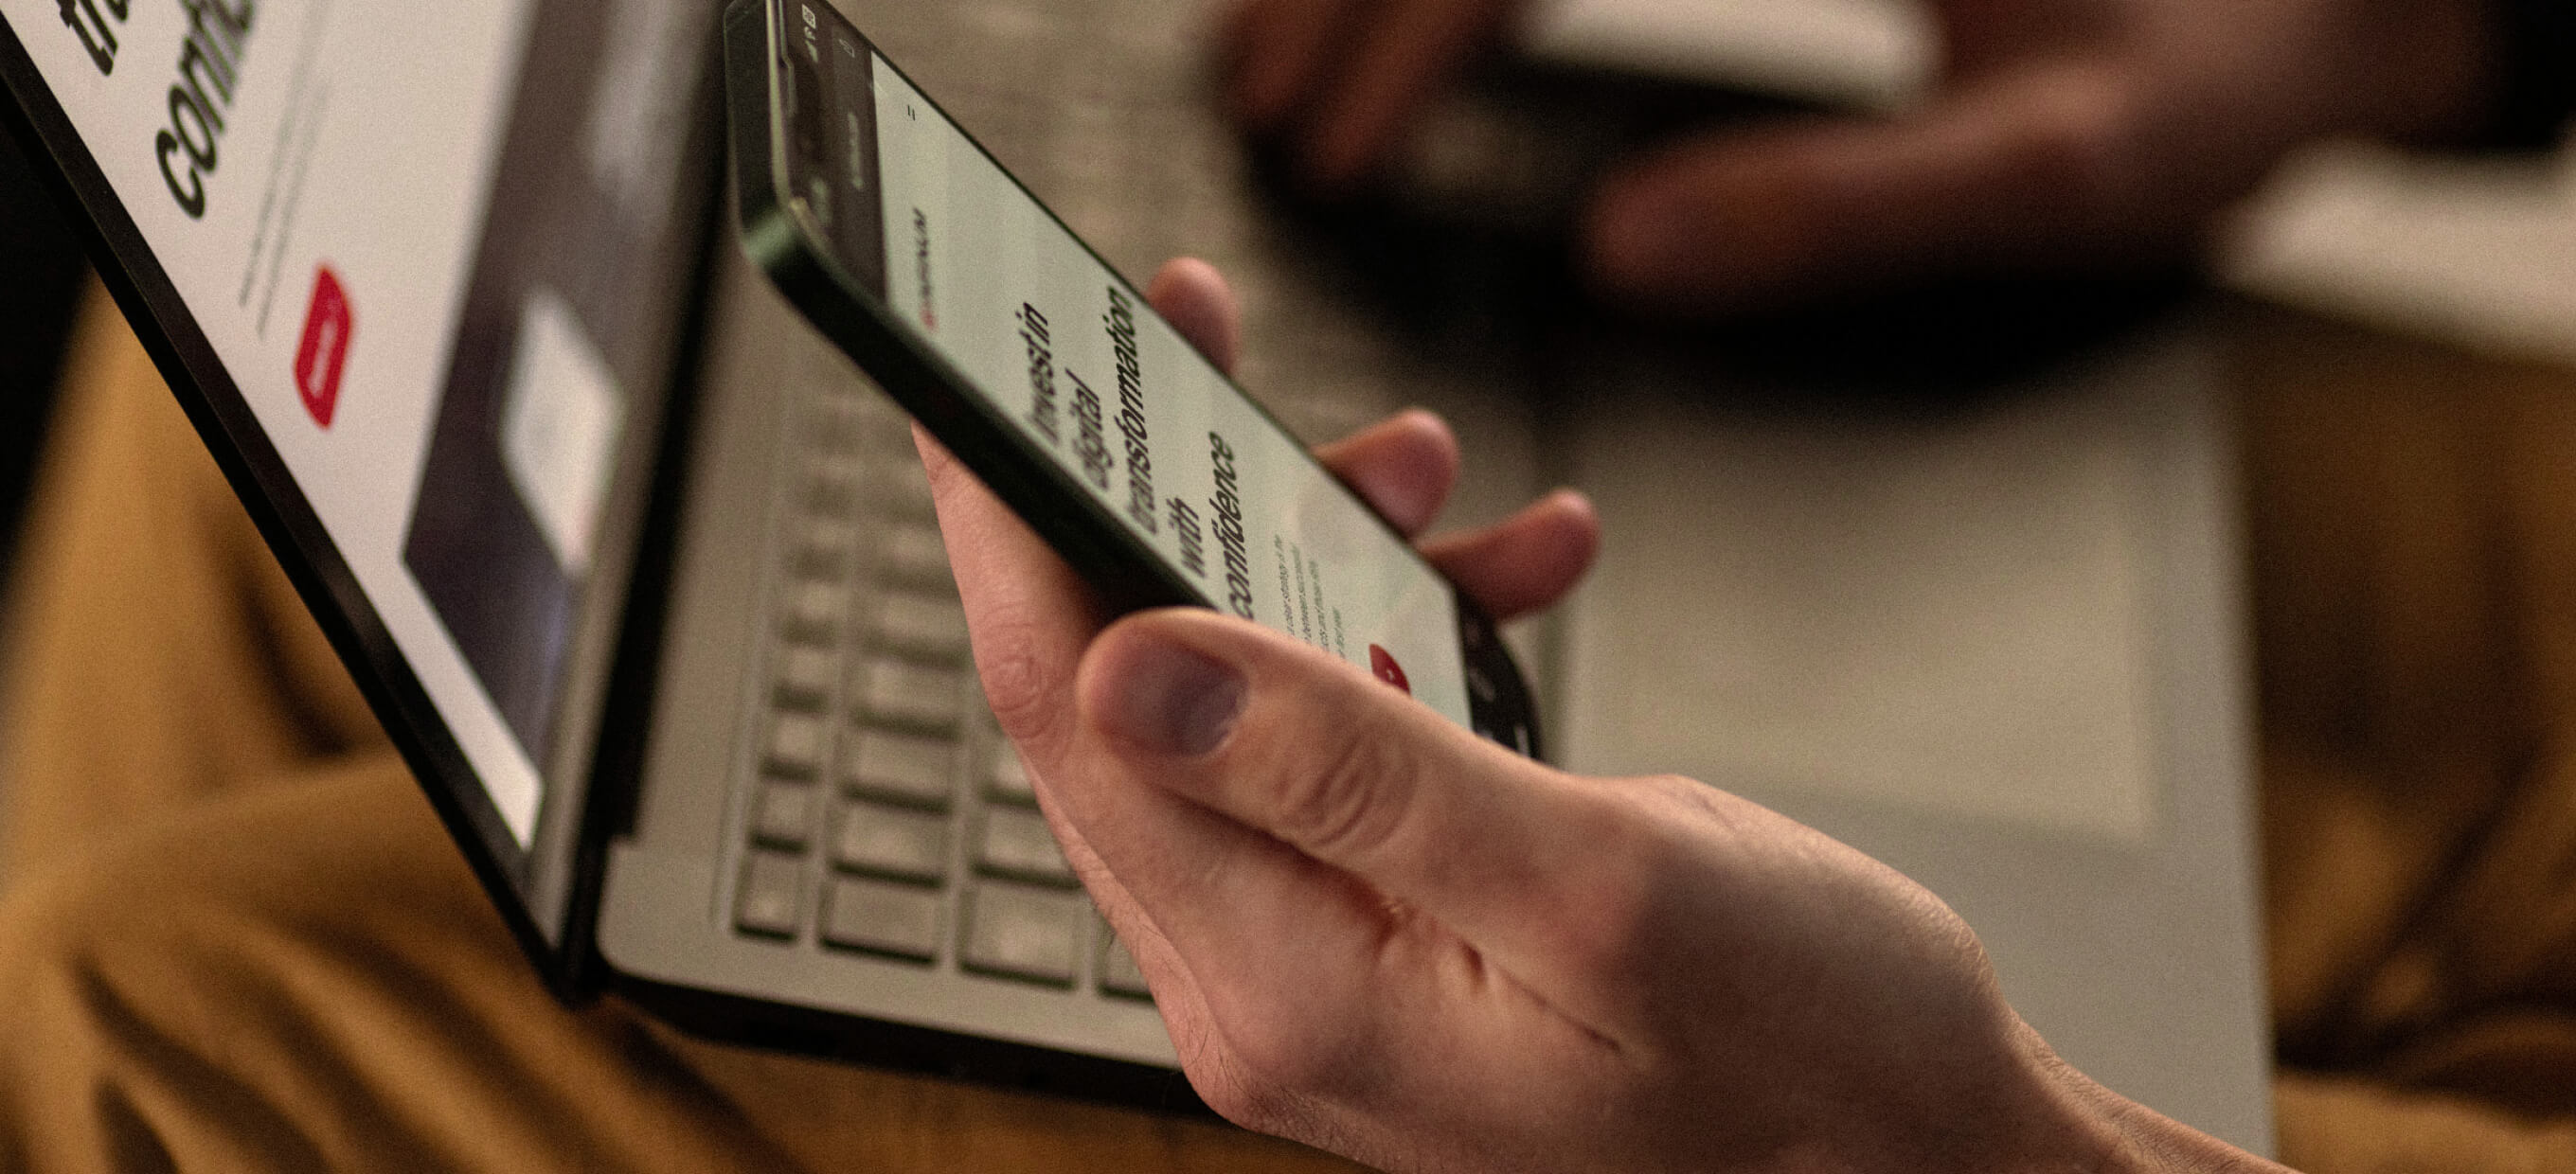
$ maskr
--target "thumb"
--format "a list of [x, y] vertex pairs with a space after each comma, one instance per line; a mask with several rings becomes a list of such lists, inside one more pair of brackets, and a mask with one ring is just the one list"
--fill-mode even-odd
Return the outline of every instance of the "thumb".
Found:
[[[1075, 687], [1085, 756], [1102, 758], [1097, 777], [1134, 779], [1254, 832], [1310, 862], [1362, 882], [1378, 896], [1370, 908], [1381, 919], [1402, 911], [1433, 918], [1524, 979], [1544, 979], [1568, 960], [1565, 922], [1580, 910], [1548, 907], [1555, 902], [1596, 898], [1610, 888], [1589, 845], [1603, 843], [1628, 810], [1555, 770], [1492, 744], [1336, 657], [1240, 619], [1197, 608], [1134, 615], [1106, 630], [1087, 653]], [[1197, 945], [1222, 951], [1262, 917], [1237, 902], [1253, 893], [1212, 901], [1205, 871], [1160, 879], [1130, 875], [1140, 857], [1122, 861], [1104, 829], [1090, 835], [1103, 857], [1186, 955]], [[1139, 854], [1145, 863], [1182, 865], [1196, 856], [1165, 841]], [[1312, 883], [1283, 874], [1280, 899], [1313, 908]]]

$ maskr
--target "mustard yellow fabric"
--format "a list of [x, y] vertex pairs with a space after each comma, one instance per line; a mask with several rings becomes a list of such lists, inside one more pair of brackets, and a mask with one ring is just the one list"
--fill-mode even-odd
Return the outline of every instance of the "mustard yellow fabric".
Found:
[[2556, 368], [2491, 361], [2274, 313], [2254, 313], [2240, 355], [2263, 755], [2262, 788], [2270, 983], [2281, 1069], [2275, 1102], [2284, 1159], [2319, 1171], [2576, 1171], [2576, 727], [2576, 377]]

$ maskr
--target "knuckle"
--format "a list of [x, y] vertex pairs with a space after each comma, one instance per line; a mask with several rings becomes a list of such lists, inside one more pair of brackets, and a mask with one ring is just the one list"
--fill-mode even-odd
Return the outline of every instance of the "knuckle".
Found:
[[1276, 833], [1320, 857], [1338, 860], [1373, 855], [1394, 840], [1404, 820], [1405, 799], [1412, 783], [1412, 758], [1373, 723], [1345, 723], [1328, 731], [1331, 736], [1319, 755], [1279, 753], [1268, 755], [1274, 763], [1312, 763], [1304, 767], [1291, 766], [1282, 778], [1276, 798]]
[[1587, 842], [1600, 846], [1588, 867], [1562, 892], [1563, 959], [1578, 971], [1608, 983], [1652, 973], [1672, 929], [1664, 907], [1675, 870], [1677, 849], [1663, 821], [1631, 804], [1609, 804], [1580, 831]]
[[1725, 797], [1706, 785], [1679, 775], [1597, 780], [1600, 802], [1581, 804], [1562, 817], [1559, 834], [1585, 846], [1581, 864], [1553, 883], [1558, 957], [1571, 971], [1601, 984], [1649, 983], [1669, 973], [1692, 948], [1675, 927], [1695, 923], [1706, 911], [1690, 909], [1697, 879], [1711, 875], [1710, 842], [1734, 834], [1738, 817], [1726, 810]]
[[1046, 739], [1066, 717], [1068, 673], [1043, 655], [1038, 623], [1015, 609], [1003, 608], [980, 617], [972, 632], [972, 646], [979, 680], [988, 705], [1003, 732], [1015, 742], [1031, 742]]

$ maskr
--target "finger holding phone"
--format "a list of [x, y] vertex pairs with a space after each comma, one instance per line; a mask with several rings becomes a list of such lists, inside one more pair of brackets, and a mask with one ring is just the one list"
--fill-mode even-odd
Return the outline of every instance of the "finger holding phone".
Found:
[[[1106, 624], [1079, 576], [928, 436], [918, 433], [990, 700], [1026, 760], [1049, 818], [1087, 886], [1146, 971], [1190, 1079], [1209, 1103], [1237, 1121], [1395, 1170], [1636, 1169], [2275, 1168], [2119, 1098], [2064, 1066], [2002, 1000], [1975, 935], [1929, 892], [1851, 849], [1760, 807], [1686, 778], [1598, 779], [1568, 775], [1476, 737], [1354, 666], [1270, 630], [1205, 609], [1152, 609]], [[1569, 588], [1591, 557], [1598, 525], [1581, 498], [1560, 493], [1489, 529], [1423, 544], [1431, 560], [1501, 617], [1544, 605]], [[1410, 535], [1429, 524], [1457, 469], [1456, 445], [1434, 418], [1412, 412], [1320, 451], [1325, 462]], [[1220, 364], [1235, 348], [1230, 301], [1210, 269], [1183, 261], [1152, 283], [1151, 300]]]

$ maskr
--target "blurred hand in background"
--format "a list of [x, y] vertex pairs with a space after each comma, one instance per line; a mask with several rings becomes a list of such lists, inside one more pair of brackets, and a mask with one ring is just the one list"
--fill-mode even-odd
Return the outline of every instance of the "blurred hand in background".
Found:
[[[2315, 137], [2343, 134], [2438, 142], [2478, 128], [2495, 100], [2498, 38], [2493, 0], [1930, 0], [1944, 49], [1940, 81], [1928, 101], [1898, 116], [1807, 117], [1715, 133], [1625, 162], [1594, 195], [1578, 247], [1591, 276], [1608, 296], [1664, 311], [1711, 312], [1959, 272], [2047, 271], [2167, 263], [2186, 255], [2227, 205], [2250, 190], [2288, 149]], [[1231, 105], [1249, 132], [1276, 140], [1320, 191], [1345, 191], [1364, 182], [1466, 58], [1497, 40], [1517, 15], [1517, 0], [1238, 0], [1222, 27], [1220, 53]]]

